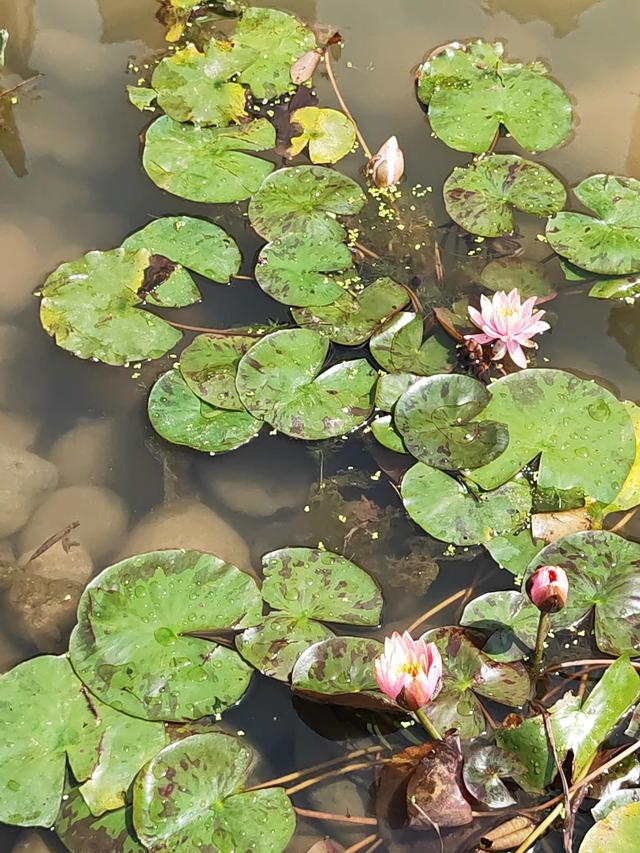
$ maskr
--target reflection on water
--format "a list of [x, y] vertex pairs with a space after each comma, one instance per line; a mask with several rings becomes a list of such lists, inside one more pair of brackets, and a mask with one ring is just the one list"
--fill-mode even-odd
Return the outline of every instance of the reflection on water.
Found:
[[[5, 602], [0, 631], [0, 668], [4, 671], [26, 655], [63, 649], [75, 600], [86, 578], [119, 556], [156, 547], [189, 545], [216, 552], [254, 571], [262, 553], [279, 545], [328, 543], [370, 566], [387, 593], [386, 627], [403, 625], [460, 586], [461, 575], [494, 589], [504, 584], [487, 557], [440, 564], [441, 550], [417, 532], [400, 512], [394, 490], [376, 473], [383, 465], [359, 436], [319, 448], [267, 434], [233, 454], [216, 460], [164, 446], [150, 431], [144, 411], [145, 390], [170, 362], [146, 366], [141, 374], [78, 361], [55, 347], [40, 330], [32, 291], [57, 264], [93, 248], [109, 248], [159, 214], [202, 212], [198, 206], [160, 193], [141, 171], [137, 138], [148, 119], [129, 106], [123, 87], [137, 79], [126, 72], [131, 58], [142, 64], [163, 46], [163, 31], [155, 19], [157, 0], [0, 0], [0, 24], [11, 31], [5, 76], [9, 86], [38, 72], [45, 75], [13, 105], [2, 104], [0, 146], [0, 254], [4, 261], [0, 287], [0, 479], [17, 460], [24, 472], [0, 498], [0, 582]], [[623, 0], [399, 0], [393, 5], [363, 0], [289, 0], [280, 7], [338, 25], [347, 42], [336, 68], [342, 89], [373, 149], [395, 132], [405, 152], [410, 182], [433, 186], [434, 217], [444, 220], [438, 189], [453, 165], [467, 160], [433, 139], [414, 97], [412, 69], [434, 44], [479, 36], [505, 39], [512, 57], [543, 57], [576, 100], [580, 123], [573, 141], [541, 158], [573, 183], [594, 170], [622, 171], [640, 177], [639, 63], [635, 37], [640, 7]], [[248, 700], [224, 716], [230, 730], [244, 730], [276, 774], [309, 765], [371, 740], [359, 717], [292, 699], [281, 686], [256, 677]], [[556, 315], [553, 333], [543, 338], [541, 355], [553, 365], [599, 376], [635, 399], [639, 364], [638, 308], [566, 294], [547, 307]], [[287, 313], [246, 281], [222, 289], [204, 282], [205, 304], [181, 311], [183, 322], [217, 326], [285, 318]], [[76, 519], [82, 523], [72, 535], [81, 545], [70, 559], [59, 546], [33, 566], [28, 589], [14, 566], [45, 538]], [[300, 805], [328, 811], [359, 810], [366, 784], [347, 782], [301, 796]], [[245, 273], [250, 271], [258, 245], [238, 214], [213, 206], [204, 213], [226, 225], [242, 247]], [[48, 834], [28, 831], [15, 849], [40, 852], [57, 847]], [[335, 826], [303, 824], [292, 849], [302, 851]], [[395, 851], [417, 849], [416, 838], [402, 837], [388, 846]], [[349, 827], [336, 833], [346, 847], [363, 836]], [[319, 79], [320, 103], [335, 105], [327, 82]], [[356, 155], [344, 167], [357, 178], [361, 164]], [[7, 830], [0, 847], [9, 850], [16, 832]], [[420, 850], [439, 850], [439, 843], [420, 840]], [[554, 267], [558, 289], [571, 290]], [[535, 222], [526, 231], [530, 240], [542, 226]], [[364, 479], [354, 484], [350, 466]], [[422, 272], [425, 257], [411, 265]], [[460, 849], [455, 836], [446, 849]]]

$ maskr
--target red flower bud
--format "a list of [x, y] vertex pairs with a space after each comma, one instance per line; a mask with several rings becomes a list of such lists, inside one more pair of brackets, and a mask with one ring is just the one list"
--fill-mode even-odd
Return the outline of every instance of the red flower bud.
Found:
[[569, 590], [569, 583], [566, 573], [562, 568], [555, 566], [541, 566], [529, 578], [526, 585], [527, 594], [533, 603], [540, 611], [548, 613], [558, 612], [565, 606]]

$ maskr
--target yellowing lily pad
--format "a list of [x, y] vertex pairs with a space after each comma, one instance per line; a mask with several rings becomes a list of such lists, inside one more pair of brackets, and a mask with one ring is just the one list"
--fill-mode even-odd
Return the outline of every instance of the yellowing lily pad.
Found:
[[352, 120], [341, 112], [336, 110], [316, 107], [303, 107], [293, 112], [291, 116], [291, 123], [300, 127], [300, 134], [292, 138], [287, 154], [288, 158], [298, 155], [308, 144], [309, 158], [314, 164], [334, 163], [346, 156], [354, 146], [356, 138], [355, 129]]

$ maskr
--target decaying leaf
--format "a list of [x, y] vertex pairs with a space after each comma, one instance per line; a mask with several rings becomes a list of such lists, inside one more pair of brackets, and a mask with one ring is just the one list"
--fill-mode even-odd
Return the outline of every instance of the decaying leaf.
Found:
[[543, 540], [547, 545], [567, 535], [591, 529], [592, 525], [592, 520], [587, 509], [583, 507], [576, 509], [559, 512], [553, 512], [532, 514], [531, 521], [531, 529], [533, 538]]
[[501, 851], [510, 850], [523, 842], [530, 833], [534, 825], [533, 821], [526, 817], [522, 816], [518, 816], [501, 824], [485, 834], [481, 839], [481, 850]]

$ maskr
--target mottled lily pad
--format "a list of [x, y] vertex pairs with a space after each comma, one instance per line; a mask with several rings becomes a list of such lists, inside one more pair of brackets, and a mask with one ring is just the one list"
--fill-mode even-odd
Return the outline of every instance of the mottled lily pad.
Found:
[[531, 687], [527, 671], [521, 663], [502, 663], [494, 661], [479, 649], [469, 633], [459, 627], [444, 627], [427, 631], [422, 638], [427, 642], [434, 642], [440, 651], [443, 662], [443, 686], [440, 694], [425, 707], [426, 712], [438, 731], [443, 732], [450, 728], [456, 728], [463, 739], [475, 737], [485, 730], [485, 720], [481, 710], [480, 697], [513, 707], [520, 707], [528, 700]]
[[486, 593], [472, 600], [465, 608], [460, 621], [461, 625], [491, 633], [482, 650], [495, 660], [509, 661], [520, 660], [529, 655], [530, 651], [534, 648], [540, 616], [540, 612], [531, 602], [527, 596], [512, 590], [506, 590]]
[[386, 277], [378, 279], [358, 293], [355, 302], [351, 294], [343, 294], [330, 304], [323, 306], [315, 304], [305, 309], [297, 309], [292, 312], [293, 318], [299, 326], [313, 329], [328, 336], [331, 341], [342, 345], [355, 346], [365, 343], [390, 316], [397, 313], [409, 300], [406, 289], [391, 279]]
[[640, 545], [608, 531], [597, 530], [571, 534], [542, 549], [527, 570], [525, 580], [539, 565], [557, 565], [565, 570], [569, 579], [569, 593], [565, 609], [552, 616], [552, 624], [557, 628], [565, 628], [576, 624], [595, 609], [595, 639], [599, 649], [605, 653], [637, 655], [640, 648]]
[[353, 266], [353, 257], [347, 246], [331, 237], [317, 237], [308, 229], [287, 233], [268, 244], [261, 250], [255, 270], [256, 281], [269, 296], [286, 305], [301, 307], [308, 306], [329, 306], [343, 298], [352, 308], [357, 304], [353, 296], [346, 293], [345, 274], [341, 280], [329, 273], [347, 273]]
[[452, 219], [472, 234], [493, 237], [512, 233], [514, 226], [513, 209], [540, 217], [548, 216], [561, 210], [566, 200], [566, 193], [563, 185], [549, 170], [540, 164], [512, 155], [494, 154], [467, 167], [455, 167], [445, 182], [443, 190], [446, 209]]
[[237, 366], [240, 359], [260, 337], [249, 334], [229, 334], [219, 335], [210, 333], [197, 336], [187, 348], [181, 352], [179, 366], [181, 375], [189, 387], [199, 398], [212, 406], [233, 411], [245, 411], [238, 396], [235, 382]]
[[632, 802], [614, 809], [603, 819], [599, 821], [589, 829], [580, 846], [578, 853], [611, 853], [612, 849], [631, 853], [637, 845], [640, 829], [640, 802]]
[[344, 434], [362, 425], [372, 412], [374, 392], [377, 376], [373, 368], [363, 359], [341, 362], [321, 373], [330, 346], [327, 338], [310, 329], [279, 330], [264, 337], [245, 354], [239, 363], [236, 382], [241, 401], [255, 417], [265, 420], [284, 434], [308, 440], [322, 439]]
[[449, 146], [458, 150], [480, 153], [489, 149], [502, 124], [522, 148], [535, 152], [549, 149], [561, 144], [570, 134], [572, 127], [572, 108], [570, 99], [560, 86], [548, 77], [545, 65], [538, 61], [527, 64], [503, 61], [504, 46], [499, 42], [474, 41], [466, 44], [451, 44], [431, 57], [420, 67], [418, 77], [418, 98], [429, 107], [429, 119], [434, 133]]
[[195, 849], [218, 851], [249, 850], [253, 853], [280, 853], [286, 848], [295, 828], [295, 812], [283, 788], [270, 788], [249, 792], [243, 792], [253, 761], [253, 750], [239, 739], [220, 733], [212, 732], [192, 735], [168, 746], [151, 761], [137, 779], [134, 790], [133, 818], [136, 831], [144, 845], [152, 853], [189, 853]]
[[544, 298], [551, 296], [555, 290], [553, 282], [546, 274], [543, 266], [539, 263], [520, 257], [506, 257], [490, 261], [483, 269], [480, 278], [481, 285], [492, 291], [498, 291], [502, 290], [508, 292], [516, 287], [522, 299], [531, 297]]
[[77, 787], [68, 790], [55, 824], [55, 831], [70, 853], [104, 853], [105, 849], [113, 853], [144, 853], [145, 849], [137, 840], [132, 824], [132, 810], [130, 806], [111, 811], [99, 817], [92, 815]]
[[162, 116], [152, 123], [146, 132], [143, 163], [146, 172], [155, 184], [173, 194], [194, 201], [212, 203], [232, 202], [247, 198], [256, 192], [263, 180], [274, 168], [272, 163], [251, 155], [273, 147], [275, 143], [275, 129], [266, 119], [258, 119], [236, 128], [198, 128], [177, 122], [167, 116]]
[[148, 402], [148, 414], [150, 422], [155, 431], [169, 442], [190, 447], [208, 453], [219, 453], [233, 450], [245, 444], [256, 436], [262, 427], [262, 423], [245, 410], [237, 411], [219, 408], [208, 404], [194, 393], [178, 370], [169, 370], [156, 381], [150, 392]]
[[155, 111], [155, 106], [156, 94], [155, 90], [148, 87], [140, 86], [134, 86], [128, 85], [127, 89], [129, 100], [131, 104], [141, 111]]
[[426, 377], [410, 385], [396, 403], [394, 411], [394, 423], [408, 450], [419, 460], [434, 467], [448, 470], [479, 466], [499, 456], [509, 444], [509, 433], [505, 424], [493, 421], [477, 421], [473, 419], [489, 404], [492, 395], [484, 384], [468, 376], [455, 374]]
[[251, 577], [217, 557], [196, 551], [170, 550], [135, 556], [109, 567], [92, 580], [83, 593], [78, 610], [78, 624], [71, 635], [69, 653], [74, 669], [90, 690], [114, 708], [145, 719], [185, 721], [220, 712], [239, 700], [251, 680], [251, 670], [234, 651], [212, 642], [191, 636], [186, 633], [245, 628], [261, 619], [260, 591]]
[[575, 195], [584, 206], [594, 212], [596, 216], [566, 211], [562, 211], [549, 219], [546, 230], [547, 240], [555, 251], [572, 263], [587, 271], [603, 274], [623, 275], [640, 271], [640, 231], [637, 226], [640, 213], [640, 181], [629, 177], [601, 174], [597, 174], [587, 178], [574, 188]]
[[533, 539], [531, 531], [528, 527], [523, 530], [497, 536], [484, 545], [498, 565], [517, 576], [521, 576], [526, 568], [543, 546], [543, 543]]
[[133, 361], [159, 358], [171, 349], [181, 338], [181, 333], [157, 316], [136, 307], [142, 303], [145, 272], [149, 265], [150, 254], [146, 251], [126, 252], [123, 248], [109, 251], [92, 251], [76, 261], [62, 264], [47, 279], [42, 290], [40, 317], [44, 329], [55, 338], [57, 344], [80, 358], [98, 360], [111, 365], [123, 365]]
[[391, 415], [385, 415], [374, 418], [371, 424], [371, 432], [379, 443], [388, 449], [398, 453], [407, 454], [402, 438], [396, 429]]
[[364, 570], [339, 554], [311, 548], [286, 548], [266, 554], [263, 558], [263, 576], [262, 597], [275, 611], [259, 624], [249, 628], [237, 638], [236, 644], [243, 657], [263, 673], [283, 679], [287, 678], [297, 658], [309, 645], [333, 636], [333, 632], [321, 625], [320, 621], [367, 626], [375, 626], [379, 623], [383, 597], [376, 583]]
[[410, 373], [385, 373], [379, 377], [376, 389], [376, 394], [375, 401], [376, 407], [385, 412], [392, 412], [396, 404], [400, 398], [413, 384], [422, 378], [418, 375]]
[[406, 510], [413, 520], [428, 533], [435, 538], [458, 545], [487, 544], [492, 538], [514, 531], [525, 523], [531, 508], [531, 496], [529, 484], [524, 478], [511, 481], [493, 491], [488, 491], [477, 495], [455, 479], [444, 472], [419, 462], [406, 473], [402, 482], [401, 493]]
[[300, 133], [292, 138], [287, 154], [290, 158], [296, 156], [308, 145], [309, 158], [313, 164], [335, 163], [348, 154], [353, 147], [356, 139], [355, 128], [350, 118], [338, 110], [310, 106], [295, 110], [291, 116], [291, 124], [299, 127]]
[[[416, 318], [415, 314], [411, 312], [400, 312], [399, 314], [389, 319], [371, 338], [369, 344], [369, 348], [374, 358], [381, 368], [391, 373], [402, 370], [402, 368], [396, 368], [391, 359], [391, 345], [397, 333]], [[422, 338], [422, 329], [420, 332], [420, 338]], [[444, 372], [439, 370], [433, 372]]]
[[306, 231], [317, 238], [328, 237], [338, 241], [344, 240], [346, 235], [344, 227], [336, 220], [335, 216], [348, 216], [357, 214], [365, 204], [366, 197], [363, 191], [355, 181], [331, 169], [320, 166], [298, 166], [278, 170], [264, 180], [258, 192], [253, 196], [249, 205], [249, 218], [252, 226], [264, 239], [273, 240], [290, 231]]
[[[439, 326], [424, 339], [424, 322], [422, 317], [406, 312], [410, 319], [404, 322], [399, 323], [389, 342], [389, 356], [393, 371], [408, 371], [425, 376], [451, 372], [457, 361], [456, 344]], [[375, 343], [377, 353], [383, 344], [379, 340]], [[383, 340], [388, 334], [388, 330], [382, 330]]]
[[539, 486], [564, 490], [579, 488], [587, 495], [606, 504], [620, 491], [634, 461], [636, 444], [633, 425], [628, 411], [609, 391], [593, 382], [563, 371], [550, 369], [528, 369], [505, 377], [491, 384], [491, 402], [478, 416], [478, 420], [489, 419], [508, 424], [510, 442], [504, 453], [492, 462], [471, 472], [470, 476], [484, 489], [492, 489], [509, 480], [527, 464], [541, 454], [537, 480]]

